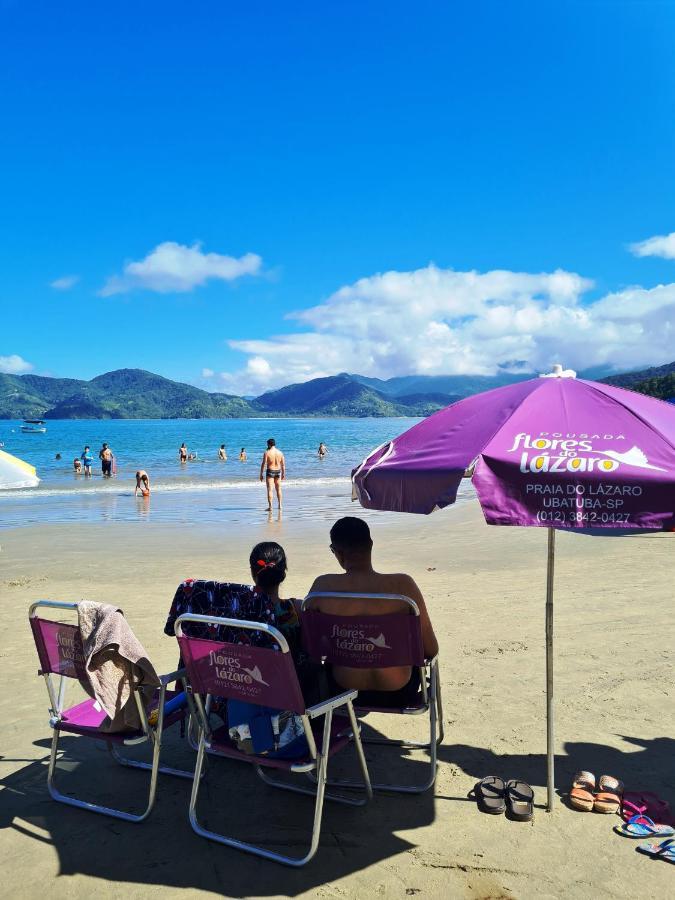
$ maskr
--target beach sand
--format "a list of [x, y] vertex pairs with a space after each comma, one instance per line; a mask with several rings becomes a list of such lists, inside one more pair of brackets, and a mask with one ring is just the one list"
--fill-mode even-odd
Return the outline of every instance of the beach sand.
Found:
[[[1, 897], [132, 898], [221, 895], [235, 897], [434, 897], [505, 898], [673, 896], [675, 867], [637, 855], [635, 843], [611, 833], [617, 817], [572, 812], [558, 798], [554, 814], [545, 813], [545, 732], [544, 614], [546, 530], [486, 527], [476, 503], [426, 517], [368, 515], [376, 543], [376, 566], [413, 573], [426, 596], [440, 644], [445, 730], [435, 791], [422, 796], [378, 795], [365, 810], [326, 804], [318, 856], [303, 870], [290, 870], [198, 838], [187, 823], [189, 782], [161, 776], [156, 808], [145, 824], [125, 824], [50, 801], [45, 784], [49, 742], [45, 689], [27, 621], [28, 604], [39, 597], [74, 601], [84, 597], [120, 605], [159, 670], [169, 671], [177, 661], [176, 643], [161, 633], [176, 583], [188, 576], [249, 581], [246, 563], [251, 546], [260, 539], [278, 539], [287, 549], [290, 565], [286, 596], [303, 596], [317, 573], [334, 570], [326, 522], [295, 519], [290, 506], [284, 522], [182, 528], [148, 523], [31, 527], [0, 532], [2, 784], [0, 811]], [[557, 543], [555, 640], [557, 787], [564, 792], [577, 768], [616, 775], [630, 786], [655, 790], [675, 805], [675, 713], [673, 705], [673, 537], [659, 536], [613, 539], [561, 534]], [[299, 855], [308, 839], [312, 800], [266, 788], [248, 766], [217, 759], [210, 766], [202, 798], [206, 823], [243, 839], [265, 842]], [[143, 798], [146, 774], [121, 769], [99, 747], [65, 736], [59, 773], [61, 789], [108, 802], [120, 797]], [[535, 786], [537, 805], [534, 823], [523, 824], [481, 814], [465, 796], [477, 779], [488, 774], [523, 778]], [[368, 749], [372, 777], [423, 778], [421, 755]], [[372, 718], [372, 728], [401, 736], [420, 732], [421, 719]], [[167, 736], [164, 763], [189, 766], [194, 755], [175, 732]], [[337, 768], [347, 770], [353, 761], [347, 752]], [[345, 500], [339, 514], [360, 512]]]

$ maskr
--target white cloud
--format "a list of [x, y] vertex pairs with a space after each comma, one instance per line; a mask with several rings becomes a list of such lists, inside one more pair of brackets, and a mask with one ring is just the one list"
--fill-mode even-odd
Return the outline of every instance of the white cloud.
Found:
[[202, 369], [202, 377], [208, 379], [213, 378], [215, 374], [214, 370], [206, 367]]
[[143, 260], [126, 262], [122, 275], [111, 277], [99, 292], [99, 296], [109, 296], [140, 289], [161, 293], [178, 292], [188, 292], [212, 279], [229, 282], [246, 275], [257, 275], [260, 271], [263, 262], [257, 254], [248, 253], [238, 258], [216, 253], [203, 253], [200, 242], [189, 246], [169, 241], [157, 245]]
[[220, 380], [229, 392], [252, 393], [343, 371], [385, 378], [403, 374], [494, 374], [504, 367], [519, 371], [547, 371], [554, 361], [578, 370], [601, 364], [620, 370], [671, 361], [675, 356], [675, 283], [649, 289], [637, 286], [590, 301], [583, 296], [594, 286], [591, 280], [567, 271], [533, 274], [503, 270], [460, 272], [431, 265], [415, 271], [377, 274], [341, 288], [321, 304], [288, 317], [303, 326], [303, 331], [261, 339], [230, 341], [229, 346], [249, 356], [245, 367], [233, 373], [221, 373]]
[[633, 254], [640, 257], [654, 256], [669, 259], [675, 259], [675, 231], [667, 235], [659, 236], [654, 236], [643, 241], [631, 244], [630, 249]]
[[25, 360], [19, 355], [14, 354], [6, 356], [0, 356], [0, 373], [11, 374], [23, 374], [29, 372], [33, 369], [33, 365]]
[[59, 291], [65, 291], [69, 290], [77, 284], [80, 279], [80, 275], [68, 275], [56, 279], [50, 283], [50, 287]]

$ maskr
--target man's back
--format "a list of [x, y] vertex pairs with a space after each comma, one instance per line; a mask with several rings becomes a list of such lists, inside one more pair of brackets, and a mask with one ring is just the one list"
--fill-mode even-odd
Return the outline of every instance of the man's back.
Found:
[[[437, 644], [421, 592], [411, 577], [402, 573], [385, 574], [371, 570], [319, 576], [312, 585], [311, 592], [348, 592], [355, 596], [348, 598], [331, 596], [318, 598], [311, 605], [320, 611], [337, 616], [382, 615], [410, 613], [410, 605], [400, 600], [378, 600], [361, 596], [365, 594], [397, 594], [407, 597], [416, 603], [420, 611], [420, 622], [426, 655], [432, 656], [437, 652]], [[339, 686], [360, 690], [393, 691], [401, 689], [410, 681], [411, 667], [392, 667], [384, 669], [357, 669], [335, 665], [333, 675]]]

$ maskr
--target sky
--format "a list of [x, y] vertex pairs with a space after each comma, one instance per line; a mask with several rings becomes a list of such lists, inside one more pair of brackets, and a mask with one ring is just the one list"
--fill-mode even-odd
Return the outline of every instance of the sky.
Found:
[[56, 3], [0, 0], [0, 249], [0, 371], [86, 378], [122, 367], [142, 368], [215, 391], [254, 394], [297, 381], [347, 371], [379, 377], [545, 370], [555, 361], [580, 370], [600, 365], [617, 371], [675, 361], [675, 2], [566, 2], [356, 2], [326, 3], [230, 2]]

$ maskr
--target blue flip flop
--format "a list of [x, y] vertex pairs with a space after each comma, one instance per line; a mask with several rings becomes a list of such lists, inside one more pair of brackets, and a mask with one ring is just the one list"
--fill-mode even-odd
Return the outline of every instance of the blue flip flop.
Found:
[[675, 840], [669, 839], [659, 843], [647, 842], [636, 847], [637, 851], [653, 857], [657, 859], [662, 859], [667, 862], [675, 863]]
[[643, 815], [637, 814], [621, 825], [614, 826], [614, 831], [620, 835], [632, 838], [642, 838], [649, 837], [666, 838], [675, 835], [675, 829], [667, 825], [657, 824], [650, 818]]

